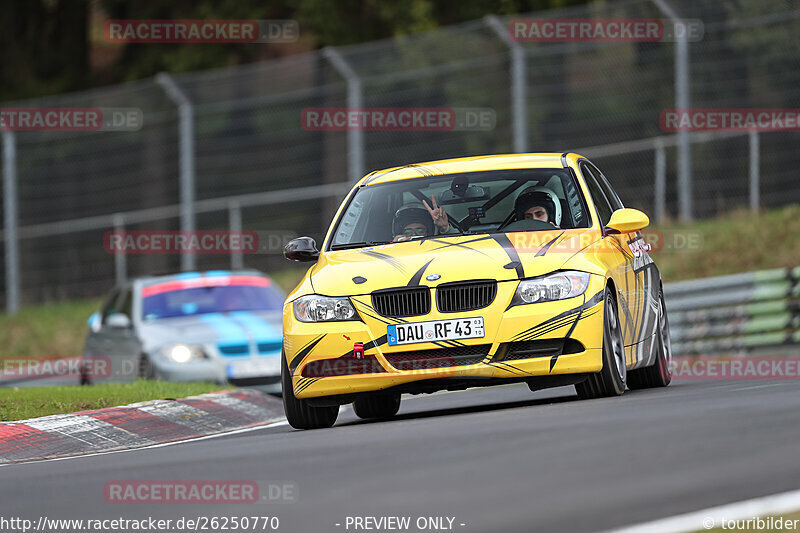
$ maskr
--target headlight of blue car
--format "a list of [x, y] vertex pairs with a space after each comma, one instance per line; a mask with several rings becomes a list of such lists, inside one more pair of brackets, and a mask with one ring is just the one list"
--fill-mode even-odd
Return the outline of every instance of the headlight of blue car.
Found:
[[161, 349], [161, 353], [168, 361], [178, 363], [185, 363], [196, 360], [207, 359], [208, 357], [202, 346], [195, 345], [177, 344], [178, 345], [167, 346]]

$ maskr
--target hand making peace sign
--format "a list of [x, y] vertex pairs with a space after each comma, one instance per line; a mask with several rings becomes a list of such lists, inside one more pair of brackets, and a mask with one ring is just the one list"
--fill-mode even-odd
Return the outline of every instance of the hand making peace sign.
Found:
[[449, 224], [448, 216], [444, 209], [438, 206], [433, 194], [431, 194], [432, 207], [423, 199], [423, 203], [431, 216], [440, 233], [444, 233], [448, 231], [450, 225]]

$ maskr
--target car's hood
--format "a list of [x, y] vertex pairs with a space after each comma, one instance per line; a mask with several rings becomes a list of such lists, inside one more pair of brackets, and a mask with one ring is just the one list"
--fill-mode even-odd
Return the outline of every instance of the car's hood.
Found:
[[334, 296], [367, 294], [375, 290], [394, 287], [421, 285], [434, 286], [443, 283], [475, 279], [515, 280], [544, 274], [561, 268], [570, 257], [600, 238], [600, 231], [587, 229], [562, 230], [452, 236], [444, 236], [416, 241], [324, 253], [312, 273], [311, 280], [315, 293]]
[[193, 344], [240, 343], [259, 342], [273, 342], [282, 339], [280, 313], [263, 311], [237, 311], [239, 312], [218, 313], [159, 319], [140, 323], [139, 335], [147, 346], [160, 346], [172, 343]]

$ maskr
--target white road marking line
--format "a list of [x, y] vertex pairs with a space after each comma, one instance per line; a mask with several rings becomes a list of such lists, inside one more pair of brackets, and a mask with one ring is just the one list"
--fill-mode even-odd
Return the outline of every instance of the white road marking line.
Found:
[[154, 444], [119, 450], [106, 451], [80, 455], [47, 459], [26, 461], [22, 462], [0, 464], [0, 467], [14, 466], [26, 464], [51, 462], [72, 459], [78, 459], [125, 452], [136, 451], [169, 446], [188, 443], [254, 431], [286, 425], [288, 425], [288, 421], [284, 418], [271, 422], [262, 425], [219, 433], [170, 442]]
[[738, 520], [782, 514], [800, 509], [800, 489], [772, 495], [709, 508], [672, 517], [638, 524], [628, 527], [610, 530], [607, 533], [678, 533], [707, 530], [714, 528], [721, 528], [723, 520]]

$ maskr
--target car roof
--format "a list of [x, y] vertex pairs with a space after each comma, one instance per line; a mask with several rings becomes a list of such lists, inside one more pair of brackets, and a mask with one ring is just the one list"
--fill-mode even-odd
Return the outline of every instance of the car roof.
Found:
[[548, 152], [542, 153], [508, 154], [489, 155], [466, 157], [425, 162], [378, 170], [367, 175], [361, 180], [360, 185], [370, 185], [425, 176], [430, 176], [469, 172], [523, 168], [563, 168], [562, 156], [574, 162], [583, 157], [573, 153]]
[[194, 279], [202, 277], [220, 277], [237, 275], [267, 277], [264, 273], [254, 269], [245, 269], [241, 270], [220, 270], [198, 271], [174, 273], [161, 275], [153, 275], [136, 277], [131, 281], [134, 283], [139, 283], [144, 286], [176, 280], [183, 280]]

